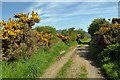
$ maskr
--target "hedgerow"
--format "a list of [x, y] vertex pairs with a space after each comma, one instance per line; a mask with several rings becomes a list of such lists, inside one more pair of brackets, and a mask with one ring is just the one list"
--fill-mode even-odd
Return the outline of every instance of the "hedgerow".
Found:
[[[111, 23], [107, 24], [109, 23], [106, 23], [106, 21], [101, 23], [104, 23], [100, 25], [98, 30], [94, 32], [91, 36], [92, 36], [92, 39], [90, 43], [90, 49], [91, 53], [93, 53], [97, 60], [100, 65], [100, 66], [102, 69], [107, 75], [107, 77], [115, 79], [115, 80], [120, 78], [120, 71], [118, 66], [120, 66], [119, 62], [120, 60], [120, 19], [116, 18], [113, 18]], [[89, 26], [91, 27], [88, 29], [92, 31], [92, 27], [94, 31], [94, 28], [97, 26], [91, 26], [93, 27]], [[95, 24], [94, 22], [93, 24]]]

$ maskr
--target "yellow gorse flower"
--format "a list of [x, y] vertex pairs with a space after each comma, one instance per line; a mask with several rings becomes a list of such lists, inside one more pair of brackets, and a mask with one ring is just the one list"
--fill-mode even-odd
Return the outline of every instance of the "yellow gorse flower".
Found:
[[5, 48], [2, 49], [5, 50]]
[[[4, 42], [14, 40], [18, 39], [17, 35], [18, 36], [22, 37], [24, 36], [20, 34], [27, 34], [22, 32], [26, 29], [24, 27], [28, 26], [32, 27], [31, 26], [30, 24], [29, 26], [30, 22], [35, 21], [33, 22], [37, 23], [41, 20], [40, 19], [37, 12], [36, 13], [35, 15], [34, 11], [32, 11], [32, 17], [28, 18], [28, 15], [23, 13], [18, 14], [14, 14], [14, 17], [19, 19], [11, 20], [11, 16], [8, 20], [8, 21], [5, 22], [4, 20], [2, 21], [0, 21], [0, 28], [3, 27], [2, 32], [2, 36], [1, 34], [3, 42], [2, 44], [7, 44]], [[40, 34], [36, 32], [37, 34], [37, 38], [38, 36], [40, 40], [41, 39], [48, 43], [50, 38], [51, 38], [52, 35], [48, 35], [48, 33], [46, 38], [44, 37], [43, 36], [43, 32], [40, 33]], [[5, 49], [7, 48], [2, 48]]]

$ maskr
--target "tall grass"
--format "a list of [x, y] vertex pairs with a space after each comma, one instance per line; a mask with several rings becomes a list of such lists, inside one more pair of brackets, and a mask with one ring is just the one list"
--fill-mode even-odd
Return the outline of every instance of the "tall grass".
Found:
[[56, 57], [60, 55], [59, 52], [63, 50], [67, 49], [73, 45], [77, 45], [77, 44], [76, 40], [75, 42], [73, 42], [68, 45], [67, 45], [63, 42], [59, 42], [55, 43], [53, 47], [52, 47], [47, 51], [45, 51], [45, 47], [41, 47], [41, 50], [37, 52], [33, 55], [29, 58], [31, 59], [24, 60], [26, 59], [21, 59], [18, 61], [13, 63], [9, 63], [5, 61], [2, 61], [2, 78], [38, 78], [44, 74], [46, 69], [47, 68], [51, 65], [50, 64], [56, 60]]

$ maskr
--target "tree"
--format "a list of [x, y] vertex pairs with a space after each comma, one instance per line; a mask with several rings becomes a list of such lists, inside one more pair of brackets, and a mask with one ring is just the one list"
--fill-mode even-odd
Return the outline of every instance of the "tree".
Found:
[[69, 34], [71, 34], [74, 30], [76, 28], [73, 27], [68, 29]]
[[38, 25], [36, 28], [35, 26], [35, 31], [36, 29], [39, 33], [42, 32], [44, 33], [42, 34], [48, 33], [48, 34], [52, 33], [54, 36], [57, 32], [58, 31], [54, 28], [50, 26], [41, 26], [39, 27]]
[[67, 30], [65, 29], [63, 30], [62, 30], [61, 34], [64, 36], [68, 36], [69, 34]]
[[84, 29], [78, 29], [78, 34], [82, 34], [81, 35], [82, 40], [85, 36], [86, 34], [86, 32], [82, 30]]

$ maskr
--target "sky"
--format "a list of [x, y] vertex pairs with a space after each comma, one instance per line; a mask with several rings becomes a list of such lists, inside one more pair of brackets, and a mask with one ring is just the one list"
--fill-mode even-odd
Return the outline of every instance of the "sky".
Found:
[[105, 18], [107, 19], [115, 17], [116, 19], [118, 16], [118, 3], [116, 2], [2, 2], [2, 20], [3, 18], [6, 22], [10, 16], [13, 19], [14, 14], [22, 13], [26, 13], [26, 14], [30, 12], [31, 15], [32, 10], [33, 10], [38, 13], [41, 20], [40, 19], [40, 23], [36, 24], [33, 27], [33, 28], [37, 26], [51, 26], [57, 29], [57, 30], [61, 29], [65, 29], [73, 27], [75, 27], [75, 29], [79, 29], [80, 28], [86, 31], [87, 32], [89, 26], [92, 22], [94, 19], [101, 18]]

